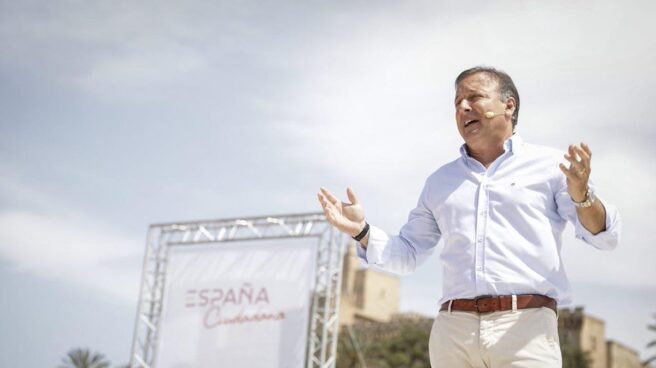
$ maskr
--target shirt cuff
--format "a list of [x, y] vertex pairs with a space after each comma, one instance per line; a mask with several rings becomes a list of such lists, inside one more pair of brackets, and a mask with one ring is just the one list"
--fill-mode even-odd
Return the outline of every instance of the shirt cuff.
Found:
[[618, 246], [619, 240], [621, 219], [617, 210], [614, 206], [605, 204], [600, 198], [596, 199], [601, 202], [605, 209], [606, 214], [605, 225], [605, 230], [600, 232], [596, 235], [587, 230], [581, 223], [577, 215], [576, 217], [575, 230], [575, 236], [580, 239], [583, 240], [597, 248], [603, 250], [611, 250]]
[[382, 230], [370, 224], [368, 243], [366, 250], [359, 242], [357, 248], [357, 256], [370, 265], [378, 265], [383, 264], [383, 254], [389, 239], [388, 235]]

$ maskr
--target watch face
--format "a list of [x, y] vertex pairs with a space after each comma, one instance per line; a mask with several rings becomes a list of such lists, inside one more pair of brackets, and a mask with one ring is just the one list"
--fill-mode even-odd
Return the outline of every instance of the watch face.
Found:
[[586, 196], [586, 197], [585, 201], [581, 202], [574, 202], [575, 207], [582, 208], [586, 208], [592, 206], [592, 205], [595, 201], [595, 198], [593, 193], [592, 192], [588, 192]]
[[578, 208], [585, 208], [589, 207], [594, 203], [596, 198], [594, 194], [594, 192], [589, 186], [586, 191], [585, 198], [585, 200], [581, 202], [577, 202], [572, 199], [573, 204]]

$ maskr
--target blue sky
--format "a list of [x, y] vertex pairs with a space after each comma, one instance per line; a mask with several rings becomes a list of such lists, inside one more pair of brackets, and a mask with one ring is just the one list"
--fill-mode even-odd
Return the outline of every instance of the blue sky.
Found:
[[[340, 193], [351, 184], [364, 204], [370, 221], [395, 234], [415, 202], [427, 174], [457, 156], [461, 140], [454, 125], [453, 80], [460, 71], [476, 64], [494, 65], [511, 73], [523, 98], [518, 130], [527, 141], [565, 149], [569, 143], [588, 142], [593, 150], [593, 176], [601, 197], [618, 206], [625, 222], [621, 246], [612, 253], [597, 251], [574, 239], [569, 228], [564, 245], [565, 264], [574, 287], [574, 301], [605, 321], [607, 336], [642, 351], [651, 337], [645, 326], [656, 312], [655, 219], [656, 211], [655, 179], [656, 98], [656, 28], [651, 18], [656, 6], [648, 1], [538, 2], [376, 1], [297, 2], [113, 1], [0, 1], [0, 289], [4, 293], [0, 305], [0, 366], [53, 367], [70, 347], [86, 346], [104, 352], [116, 364], [128, 362], [146, 231], [149, 223], [199, 219], [319, 211], [314, 194], [321, 185]], [[436, 256], [402, 283], [402, 309], [433, 315], [440, 293], [441, 269]]]

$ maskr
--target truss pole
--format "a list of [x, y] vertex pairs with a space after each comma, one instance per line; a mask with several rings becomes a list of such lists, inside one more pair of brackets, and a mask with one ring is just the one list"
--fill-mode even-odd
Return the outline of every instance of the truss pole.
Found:
[[336, 363], [337, 346], [337, 342], [339, 334], [339, 309], [341, 294], [342, 271], [343, 261], [343, 254], [346, 247], [342, 243], [343, 235], [331, 226], [331, 246], [333, 257], [332, 259], [333, 263], [330, 276], [332, 289], [332, 294], [333, 298], [331, 306], [331, 319], [332, 335], [330, 339], [330, 355], [333, 363], [328, 366], [334, 367]]
[[133, 342], [131, 351], [129, 367], [137, 367], [137, 363], [142, 366], [144, 365], [139, 356], [140, 353], [143, 354], [143, 352], [138, 352], [139, 348], [143, 346], [139, 334], [142, 321], [143, 305], [144, 303], [143, 296], [146, 291], [145, 289], [150, 287], [147, 281], [147, 272], [149, 259], [151, 252], [151, 245], [157, 229], [151, 226], [148, 231], [146, 239], [146, 246], [142, 269], [142, 273], [140, 287], [135, 325], [133, 335]]
[[248, 240], [294, 238], [315, 238], [318, 242], [316, 264], [315, 287], [313, 292], [306, 355], [306, 368], [334, 368], [336, 361], [336, 355], [338, 332], [338, 312], [341, 287], [341, 274], [343, 251], [342, 236], [327, 221], [321, 212], [280, 216], [265, 216], [246, 218], [160, 224], [150, 225], [146, 239], [146, 245], [129, 367], [134, 368], [147, 368], [156, 367], [160, 323], [166, 282], [166, 273], [170, 246], [181, 246], [199, 244], [210, 246], [214, 244]]

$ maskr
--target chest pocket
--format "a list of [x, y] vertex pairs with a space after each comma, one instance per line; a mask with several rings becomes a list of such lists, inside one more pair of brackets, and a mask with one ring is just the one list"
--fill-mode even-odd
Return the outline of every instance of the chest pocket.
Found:
[[543, 215], [555, 211], [555, 202], [548, 181], [542, 181], [514, 180], [510, 179], [488, 185], [489, 205], [491, 211], [514, 208], [528, 215], [539, 213]]

